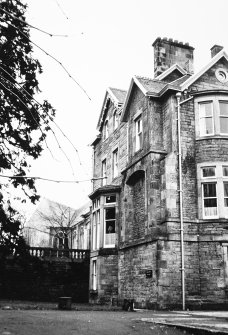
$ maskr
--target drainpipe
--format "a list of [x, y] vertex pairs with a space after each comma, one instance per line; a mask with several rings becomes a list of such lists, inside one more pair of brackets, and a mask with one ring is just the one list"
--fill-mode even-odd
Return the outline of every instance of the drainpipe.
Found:
[[185, 262], [184, 255], [184, 232], [183, 211], [183, 197], [182, 176], [182, 163], [181, 142], [181, 127], [180, 121], [181, 123], [180, 114], [180, 109], [181, 105], [193, 99], [193, 96], [190, 97], [180, 102], [181, 94], [179, 91], [177, 94], [176, 92], [177, 104], [177, 120], [178, 128], [177, 126], [178, 138], [178, 155], [179, 177], [179, 188], [180, 210], [180, 231], [181, 253], [181, 273], [182, 295], [182, 306], [183, 312], [185, 309], [185, 265], [184, 260]]
[[185, 309], [185, 275], [184, 254], [184, 241], [183, 220], [183, 198], [182, 177], [182, 164], [181, 143], [180, 122], [180, 100], [181, 94], [179, 91], [176, 95], [177, 101], [177, 116], [178, 146], [178, 156], [179, 176], [179, 189], [180, 209], [180, 232], [181, 252], [181, 275], [182, 295], [182, 306], [183, 312]]

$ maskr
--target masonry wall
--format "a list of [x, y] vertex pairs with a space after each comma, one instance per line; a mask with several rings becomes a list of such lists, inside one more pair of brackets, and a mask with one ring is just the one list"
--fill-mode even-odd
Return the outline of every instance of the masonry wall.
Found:
[[89, 290], [89, 260], [84, 260], [80, 262], [75, 262], [64, 260], [41, 260], [37, 258], [23, 259], [17, 260], [9, 258], [3, 263], [1, 263], [0, 290], [0, 294], [1, 298], [6, 299], [32, 300], [37, 301], [53, 301], [58, 302], [58, 298], [61, 296], [71, 296], [73, 302], [88, 302]]

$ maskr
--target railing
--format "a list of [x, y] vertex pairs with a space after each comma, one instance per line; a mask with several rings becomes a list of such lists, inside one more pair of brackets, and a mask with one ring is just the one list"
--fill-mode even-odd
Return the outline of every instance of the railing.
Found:
[[61, 258], [80, 259], [85, 259], [89, 258], [89, 250], [79, 249], [58, 249], [54, 248], [38, 247], [30, 247], [29, 249], [31, 257], [32, 256], [33, 256], [41, 258]]

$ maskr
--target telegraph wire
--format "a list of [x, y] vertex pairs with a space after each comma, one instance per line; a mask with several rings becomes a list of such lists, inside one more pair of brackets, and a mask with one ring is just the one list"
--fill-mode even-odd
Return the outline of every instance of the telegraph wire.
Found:
[[55, 0], [55, 1], [63, 15], [65, 16], [67, 20], [69, 19], [65, 12], [64, 12], [62, 8], [58, 2], [57, 0]]
[[[33, 116], [32, 112], [30, 110], [26, 104], [18, 97], [18, 95], [8, 88], [1, 82], [1, 85], [8, 91], [12, 94], [16, 96], [21, 103], [29, 110], [30, 114], [35, 122], [38, 126], [40, 130], [42, 135], [45, 135], [42, 130], [40, 126]], [[46, 139], [44, 139], [46, 145], [49, 151], [51, 152], [50, 149], [47, 144]], [[5, 79], [4, 77], [0, 75], [1, 78]]]
[[[79, 161], [79, 163], [82, 167], [87, 175], [88, 175], [88, 173], [84, 167], [81, 161], [80, 156], [78, 150], [69, 138], [63, 131], [60, 127], [54, 120], [54, 119], [49, 116], [47, 112], [39, 101], [38, 101], [25, 89], [21, 86], [23, 84], [18, 83], [12, 76], [8, 71], [6, 71], [0, 64], [0, 69], [1, 69], [8, 75], [12, 78], [19, 87], [41, 107], [44, 112], [48, 115], [50, 119], [55, 125], [62, 134], [68, 141], [72, 146], [76, 153]], [[49, 126], [52, 133], [55, 138], [59, 146], [59, 144], [55, 134], [52, 128]], [[5, 78], [7, 80], [16, 88], [17, 88], [14, 83], [10, 82], [9, 80]], [[18, 90], [27, 98], [19, 89]], [[37, 112], [39, 113], [38, 110]], [[41, 114], [40, 116], [42, 117]]]
[[69, 37], [68, 35], [54, 34], [47, 32], [37, 27], [32, 25], [25, 21], [19, 18], [2, 8], [0, 8], [0, 10], [6, 13], [15, 19], [23, 23], [31, 28], [32, 28], [52, 37]]
[[2, 18], [1, 18], [5, 23], [13, 27], [21, 33], [24, 37], [28, 39], [28, 41], [34, 45], [48, 56], [58, 63], [68, 75], [78, 86], [85, 94], [91, 102], [91, 99], [87, 92], [86, 91], [78, 82], [69, 72], [63, 64], [56, 58], [50, 54], [45, 50], [37, 44], [34, 42], [25, 34], [17, 27], [11, 23], [10, 23], [6, 20]]
[[[16, 96], [19, 100], [27, 109], [35, 122], [38, 126], [43, 136], [44, 134], [39, 124], [35, 119], [30, 109], [18, 96], [18, 95], [1, 83], [2, 86], [11, 93]], [[62, 152], [69, 163], [70, 166], [72, 171], [72, 174], [75, 178], [75, 176], [74, 172], [73, 167], [69, 158], [65, 152], [62, 148], [53, 130], [50, 128], [53, 133], [54, 136], [57, 142], [59, 148]], [[46, 142], [46, 139], [44, 139], [48, 149], [50, 150]], [[5, 78], [0, 75], [0, 77], [5, 79]], [[48, 122], [47, 121], [43, 119], [44, 122]], [[39, 114], [41, 118], [43, 117]], [[54, 155], [51, 152], [52, 156]]]
[[76, 184], [84, 182], [89, 182], [99, 180], [107, 179], [107, 177], [92, 178], [83, 180], [58, 180], [52, 179], [36, 176], [27, 176], [21, 175], [23, 176], [14, 175], [16, 176], [4, 175], [0, 174], [0, 177], [11, 179], [19, 179], [17, 178], [30, 179], [39, 180], [51, 182], [60, 183], [74, 183]]
[[[36, 100], [31, 94], [18, 83], [17, 82], [9, 73], [9, 72], [4, 69], [4, 68], [0, 66], [0, 70], [1, 69], [6, 73], [14, 80], [17, 85], [19, 85], [22, 90], [27, 93], [27, 95], [31, 97], [42, 109], [50, 119], [50, 121], [54, 123], [55, 125], [72, 146], [76, 153], [79, 161], [79, 163], [84, 170], [87, 175], [88, 175], [88, 173], [85, 169], [81, 162], [79, 153], [77, 149], [72, 142], [68, 137], [62, 130], [59, 125], [55, 122], [53, 118], [49, 116], [47, 112], [44, 108], [41, 103]], [[40, 114], [38, 110], [37, 111], [38, 113], [45, 123], [49, 126], [52, 133], [61, 151], [63, 150], [61, 147], [56, 135], [54, 131], [47, 122]], [[16, 85], [4, 77], [0, 75], [0, 77], [4, 78], [7, 81], [17, 89], [18, 89], [21, 94], [27, 99], [28, 99], [25, 94], [22, 93], [16, 86]], [[52, 153], [48, 147], [49, 146], [47, 146], [53, 158], [54, 159], [55, 159]]]

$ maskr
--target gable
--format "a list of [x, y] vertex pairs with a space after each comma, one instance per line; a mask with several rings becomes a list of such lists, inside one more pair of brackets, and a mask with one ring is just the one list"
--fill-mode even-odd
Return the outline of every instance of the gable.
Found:
[[223, 61], [228, 61], [228, 56], [225, 51], [221, 50], [217, 55], [215, 55], [209, 63], [197, 73], [195, 74], [187, 80], [181, 86], [181, 90], [183, 91], [187, 89], [193, 84], [201, 78], [204, 74], [215, 66], [216, 66], [216, 64], [221, 62], [223, 58]]
[[[205, 72], [190, 86], [190, 90], [196, 92], [201, 92], [207, 90], [227, 90], [228, 92], [228, 60], [223, 57]], [[227, 81], [223, 82], [220, 81], [217, 77], [219, 73], [220, 72], [227, 74]]]
[[184, 76], [183, 75], [182, 72], [181, 74], [179, 70], [175, 69], [175, 70], [165, 77], [163, 80], [169, 83], [170, 83], [177, 80], [178, 79], [179, 79]]

